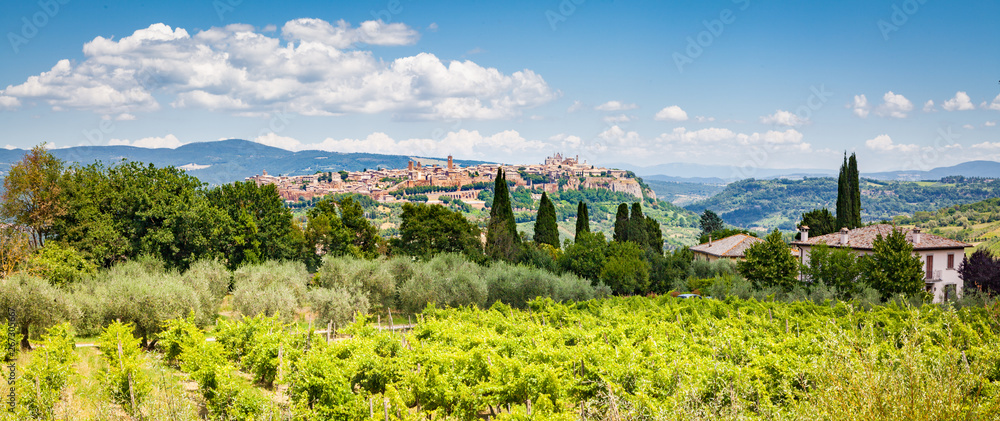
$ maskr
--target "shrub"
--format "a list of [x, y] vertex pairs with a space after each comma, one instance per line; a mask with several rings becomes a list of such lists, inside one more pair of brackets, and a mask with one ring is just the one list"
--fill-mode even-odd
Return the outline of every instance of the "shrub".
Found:
[[357, 293], [353, 293], [341, 288], [314, 288], [309, 294], [309, 300], [312, 306], [312, 310], [317, 313], [317, 319], [320, 321], [332, 321], [337, 324], [341, 325], [350, 320], [356, 312], [367, 313], [369, 309], [369, 302], [365, 295]]
[[138, 339], [133, 336], [134, 327], [130, 324], [125, 324], [116, 321], [106, 327], [98, 339], [98, 347], [101, 352], [105, 366], [101, 370], [101, 382], [107, 392], [116, 403], [122, 405], [126, 412], [133, 416], [138, 416], [140, 405], [151, 392], [151, 384], [142, 368], [143, 363]]
[[[390, 270], [390, 266], [384, 259], [367, 260], [350, 257], [328, 257], [324, 258], [323, 264], [315, 277], [315, 286], [326, 288], [340, 289], [351, 295], [364, 295], [370, 305], [385, 308], [395, 307], [396, 295], [396, 279]], [[399, 265], [398, 260], [395, 266]]]
[[29, 337], [32, 328], [41, 329], [67, 319], [69, 315], [69, 307], [65, 295], [47, 281], [39, 277], [23, 274], [15, 274], [0, 282], [0, 309], [12, 309], [16, 312], [17, 324], [20, 328], [21, 346], [25, 348], [30, 348]]
[[77, 357], [74, 336], [68, 323], [52, 326], [42, 338], [41, 346], [31, 354], [31, 358], [24, 368], [15, 386], [19, 391], [17, 397], [19, 405], [26, 409], [31, 417], [46, 419], [54, 419], [53, 409], [66, 385], [71, 368]]
[[406, 311], [419, 312], [429, 303], [433, 302], [445, 306], [456, 306], [483, 305], [487, 299], [488, 289], [485, 281], [480, 276], [481, 267], [456, 254], [439, 254], [429, 261], [415, 266], [415, 273], [399, 286], [399, 306]]
[[308, 274], [303, 263], [270, 261], [261, 265], [240, 267], [233, 275], [233, 304], [235, 309], [245, 316], [254, 316], [262, 314], [266, 316], [274, 316], [280, 314], [283, 319], [290, 320], [295, 316], [295, 312], [306, 299]]
[[29, 259], [27, 265], [29, 271], [46, 279], [51, 283], [58, 286], [71, 284], [79, 281], [85, 277], [96, 272], [96, 267], [88, 261], [75, 249], [69, 246], [62, 246], [55, 242], [50, 241]]
[[482, 275], [488, 287], [487, 306], [499, 301], [517, 308], [525, 308], [528, 302], [538, 297], [549, 297], [557, 301], [582, 301], [591, 299], [595, 297], [595, 289], [589, 281], [570, 273], [558, 275], [543, 269], [520, 265], [514, 265], [504, 262], [496, 262], [490, 266], [488, 270], [484, 270]]
[[199, 317], [199, 324], [203, 326], [214, 322], [222, 301], [230, 289], [232, 276], [223, 263], [217, 260], [201, 260], [191, 265], [189, 269], [182, 274], [182, 281], [193, 289], [198, 295], [202, 313]]

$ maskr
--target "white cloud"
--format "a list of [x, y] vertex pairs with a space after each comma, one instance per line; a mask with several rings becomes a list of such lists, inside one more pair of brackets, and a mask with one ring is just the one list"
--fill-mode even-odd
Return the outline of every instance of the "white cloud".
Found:
[[598, 134], [598, 138], [599, 138], [615, 146], [634, 146], [639, 145], [642, 139], [636, 131], [627, 131], [616, 125], [615, 125], [610, 128]]
[[273, 132], [269, 132], [252, 140], [254, 142], [291, 151], [298, 151], [303, 150], [303, 144], [298, 140], [290, 137], [280, 136]]
[[137, 119], [135, 115], [127, 113], [123, 113], [118, 115], [115, 117], [115, 120], [122, 121], [130, 121], [135, 120]]
[[714, 117], [696, 116], [694, 121], [701, 123], [710, 122], [714, 122], [716, 119]]
[[584, 108], [585, 106], [581, 101], [577, 100], [572, 103], [567, 109], [568, 114], [569, 113], [574, 113]]
[[400, 118], [437, 119], [494, 119], [518, 117], [522, 111], [551, 101], [560, 95], [539, 75], [528, 69], [507, 74], [469, 61], [443, 61], [428, 52], [387, 61], [376, 57], [371, 52], [355, 48], [359, 45], [410, 45], [417, 41], [419, 34], [404, 24], [367, 21], [355, 28], [343, 21], [332, 24], [316, 19], [295, 19], [284, 24], [279, 37], [256, 31], [252, 26], [237, 24], [191, 33], [159, 23], [119, 39], [96, 38], [83, 46], [85, 60], [74, 64], [63, 59], [50, 69], [0, 91], [0, 107], [9, 108], [27, 102], [48, 104], [53, 110], [84, 109], [108, 115], [154, 111], [160, 108], [159, 98], [167, 98], [173, 107], [207, 109], [243, 115], [261, 115], [277, 111], [311, 115], [365, 114], [389, 112]]
[[357, 28], [352, 28], [350, 24], [343, 20], [336, 21], [336, 26], [320, 19], [306, 18], [301, 18], [287, 22], [282, 28], [282, 34], [287, 40], [306, 42], [313, 42], [339, 49], [345, 49], [357, 44], [381, 45], [390, 46], [413, 45], [419, 38], [419, 33], [402, 23], [385, 23], [381, 21], [365, 21]]
[[883, 103], [877, 108], [876, 113], [881, 116], [885, 116], [897, 118], [906, 118], [908, 112], [912, 111], [914, 107], [911, 101], [910, 101], [902, 95], [893, 93], [891, 90], [883, 96]]
[[635, 120], [636, 118], [635, 116], [631, 116], [624, 114], [618, 114], [620, 115], [615, 115], [603, 117], [603, 121], [610, 124], [614, 124], [628, 122]]
[[12, 145], [8, 144], [3, 147], [3, 148], [7, 150], [11, 150], [18, 149], [18, 148]]
[[998, 149], [1000, 149], [1000, 142], [984, 142], [978, 144], [972, 145], [973, 148], [993, 150]]
[[972, 103], [970, 98], [966, 92], [962, 91], [958, 91], [953, 98], [950, 99], [943, 102], [942, 108], [948, 111], [969, 110], [975, 109], [975, 107]]
[[561, 133], [550, 137], [548, 140], [560, 146], [561, 149], [568, 150], [576, 150], [583, 146], [583, 140], [578, 136]]
[[432, 31], [430, 32], [435, 32], [439, 29], [439, 25], [437, 23], [433, 22], [427, 26], [427, 30]]
[[616, 100], [612, 100], [595, 107], [595, 110], [602, 111], [621, 111], [634, 109], [638, 108], [637, 104], [631, 103], [624, 103]]
[[803, 118], [789, 111], [781, 110], [776, 110], [775, 114], [760, 117], [760, 123], [792, 127], [800, 126], [809, 123], [808, 118]]
[[974, 129], [974, 126], [970, 124], [966, 124], [962, 126], [964, 128], [970, 130]]
[[986, 109], [988, 109], [1000, 111], [1000, 95], [999, 95], [989, 104], [984, 103], [986, 102], [981, 103], [980, 107]]
[[866, 118], [869, 114], [870, 110], [870, 106], [865, 95], [861, 94], [862, 95], [855, 95], [853, 105], [849, 104], [847, 108], [852, 108], [855, 115], [862, 118]]
[[996, 126], [996, 121], [988, 121], [984, 123], [985, 128], [986, 127], [992, 127]]
[[181, 146], [185, 144], [172, 134], [169, 134], [163, 137], [148, 137], [139, 139], [134, 141], [130, 141], [126, 139], [111, 139], [107, 142], [109, 146], [116, 145], [123, 145], [144, 148], [168, 148], [173, 149]]
[[11, 110], [15, 109], [20, 106], [20, 101], [16, 98], [8, 96], [3, 95], [3, 90], [0, 90], [0, 110]]
[[936, 111], [933, 100], [929, 100], [924, 104], [923, 108], [923, 112], [932, 112]]
[[788, 129], [784, 131], [768, 131], [764, 133], [755, 132], [750, 134], [738, 133], [726, 128], [711, 128], [689, 131], [685, 127], [675, 128], [672, 132], [661, 134], [656, 140], [662, 144], [684, 144], [694, 147], [703, 147], [708, 144], [728, 143], [732, 146], [762, 146], [789, 151], [807, 152], [811, 150], [811, 144], [803, 142], [803, 135], [795, 129]]
[[673, 105], [664, 108], [657, 112], [654, 117], [655, 120], [664, 121], [684, 121], [688, 120], [688, 116], [686, 112], [677, 105]]
[[897, 151], [898, 152], [913, 152], [919, 149], [918, 145], [910, 144], [895, 144], [891, 138], [887, 134], [882, 134], [866, 141], [865, 143], [868, 148], [876, 151], [887, 152]]

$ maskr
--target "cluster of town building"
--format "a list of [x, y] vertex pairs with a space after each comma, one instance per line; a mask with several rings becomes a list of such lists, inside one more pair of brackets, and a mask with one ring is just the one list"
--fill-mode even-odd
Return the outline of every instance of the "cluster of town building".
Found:
[[[499, 168], [503, 168], [507, 180], [518, 186], [550, 192], [588, 188], [605, 189], [626, 193], [641, 199], [643, 195], [643, 189], [637, 180], [625, 171], [594, 166], [575, 158], [564, 157], [559, 153], [545, 159], [544, 163], [530, 165], [482, 164], [466, 167], [455, 164], [452, 157], [448, 157], [446, 166], [424, 165], [419, 161], [411, 160], [406, 169], [377, 169], [346, 173], [346, 178], [338, 172], [296, 176], [275, 176], [267, 174], [266, 169], [263, 174], [246, 178], [260, 185], [275, 184], [280, 194], [286, 201], [295, 202], [333, 194], [352, 193], [369, 196], [379, 202], [391, 202], [405, 199], [397, 198], [393, 193], [407, 188], [427, 186], [435, 186], [447, 190], [479, 183], [493, 181]], [[441, 196], [448, 196], [475, 205], [482, 205], [476, 200], [479, 190], [462, 190], [426, 193], [431, 200], [436, 200]], [[651, 190], [647, 190], [645, 195], [655, 197]]]

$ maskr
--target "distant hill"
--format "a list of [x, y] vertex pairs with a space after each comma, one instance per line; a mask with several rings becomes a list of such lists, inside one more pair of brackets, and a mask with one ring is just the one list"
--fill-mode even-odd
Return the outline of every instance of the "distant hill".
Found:
[[708, 199], [724, 189], [724, 185], [693, 182], [663, 181], [656, 179], [644, 178], [644, 182], [655, 192], [658, 199], [671, 203], [675, 205], [682, 206], [695, 202]]
[[936, 168], [926, 171], [897, 171], [874, 173], [866, 173], [861, 175], [870, 178], [884, 180], [916, 181], [925, 180], [938, 180], [945, 177], [952, 176], [977, 177], [988, 178], [1000, 178], [1000, 162], [990, 161], [979, 160], [975, 161], [971, 161], [948, 167], [942, 167]]
[[[793, 230], [802, 213], [818, 208], [826, 207], [833, 212], [836, 206], [837, 183], [835, 178], [824, 177], [799, 180], [780, 179], [768, 180], [744, 180], [727, 185], [723, 191], [709, 199], [688, 205], [686, 208], [697, 213], [710, 209], [719, 214], [725, 222], [736, 226], [760, 230], [782, 229]], [[885, 181], [869, 179], [861, 179], [863, 221], [891, 220], [898, 215], [910, 215], [920, 211], [935, 211], [940, 208], [954, 205], [972, 203], [1000, 195], [1000, 180], [989, 181], [972, 179], [956, 183]]]
[[[244, 140], [232, 139], [228, 140], [185, 144], [175, 149], [152, 149], [127, 146], [85, 146], [51, 150], [53, 155], [69, 163], [89, 164], [98, 161], [113, 163], [123, 159], [153, 164], [157, 166], [174, 166], [188, 169], [190, 174], [211, 185], [225, 184], [258, 174], [265, 170], [274, 175], [303, 175], [323, 171], [359, 171], [366, 168], [405, 168], [411, 157], [403, 155], [386, 155], [362, 153], [343, 153], [320, 151], [306, 151], [294, 152]], [[26, 151], [19, 149], [10, 150], [0, 149], [0, 179], [9, 169], [10, 165], [20, 160]], [[454, 160], [464, 166], [479, 164], [483, 161]]]
[[[760, 168], [745, 171], [733, 166], [707, 165], [683, 163], [672, 163], [646, 167], [641, 167], [623, 163], [609, 166], [632, 171], [646, 180], [654, 180], [714, 184], [723, 184], [748, 178], [763, 179], [785, 178], [792, 179], [799, 179], [821, 177], [836, 177], [837, 170], [811, 169], [782, 169]], [[950, 176], [993, 178], [1000, 178], [1000, 162], [978, 160], [947, 167], [939, 167], [924, 171], [916, 170], [905, 170], [884, 172], [862, 173], [862, 177], [878, 180], [912, 181], [935, 180]]]
[[958, 205], [942, 208], [935, 211], [917, 212], [912, 217], [900, 217], [893, 221], [900, 225], [919, 226], [929, 233], [972, 243], [996, 253], [1000, 253], [1000, 198], [992, 198], [986, 200], [969, 204]]

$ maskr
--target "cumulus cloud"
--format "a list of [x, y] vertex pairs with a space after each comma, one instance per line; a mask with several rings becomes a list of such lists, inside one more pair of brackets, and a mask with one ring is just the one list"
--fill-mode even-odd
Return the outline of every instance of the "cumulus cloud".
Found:
[[936, 111], [933, 100], [929, 100], [924, 104], [923, 108], [923, 112], [932, 112]]
[[779, 125], [782, 126], [795, 127], [810, 123], [807, 118], [803, 118], [789, 111], [781, 110], [775, 110], [777, 111], [773, 114], [760, 117], [760, 121], [765, 124]]
[[868, 148], [876, 151], [885, 152], [890, 152], [894, 151], [899, 152], [911, 152], [916, 151], [919, 149], [917, 145], [911, 144], [896, 144], [887, 134], [882, 134], [866, 141], [865, 143]]
[[958, 91], [953, 98], [950, 99], [943, 102], [942, 108], [948, 111], [971, 110], [975, 109], [975, 107], [972, 103], [970, 98], [966, 92], [962, 91]]
[[594, 110], [603, 111], [621, 111], [630, 110], [638, 108], [637, 104], [631, 103], [624, 103], [616, 100], [612, 100], [597, 106]]
[[163, 137], [148, 137], [139, 139], [134, 141], [130, 141], [126, 139], [111, 139], [107, 142], [109, 146], [116, 145], [134, 146], [135, 147], [156, 149], [157, 148], [168, 148], [173, 149], [181, 146], [185, 144], [172, 134], [169, 134]]
[[883, 97], [883, 103], [877, 108], [876, 113], [881, 116], [885, 116], [897, 118], [906, 118], [908, 112], [912, 111], [914, 107], [911, 101], [906, 98], [902, 95], [889, 91]]
[[996, 126], [996, 121], [988, 121], [984, 123], [985, 128], [986, 127], [992, 127]]
[[577, 100], [572, 103], [567, 109], [568, 114], [569, 113], [574, 113], [584, 108], [585, 106], [581, 101]]
[[866, 118], [869, 114], [870, 110], [870, 106], [866, 97], [864, 94], [859, 95], [855, 95], [853, 104], [849, 104], [847, 108], [853, 108], [853, 113], [859, 117]]
[[973, 148], [981, 149], [994, 150], [1000, 150], [1000, 142], [983, 142], [981, 143], [972, 145]]
[[[989, 105], [985, 102], [981, 103], [981, 108], [995, 110], [1000, 111], [1000, 95], [998, 95]], [[1, 97], [0, 97], [1, 100], [3, 98]]]
[[688, 116], [686, 112], [677, 105], [673, 105], [664, 108], [657, 112], [654, 117], [655, 120], [664, 121], [684, 121], [688, 120]]
[[694, 121], [701, 123], [710, 122], [714, 122], [716, 119], [713, 117], [700, 116], [696, 116]]
[[48, 104], [53, 110], [83, 109], [105, 114], [117, 114], [156, 111], [161, 105], [157, 98], [171, 98], [171, 107], [206, 109], [242, 115], [260, 115], [279, 111], [310, 115], [366, 114], [388, 112], [401, 118], [434, 119], [499, 119], [517, 117], [522, 111], [551, 101], [560, 95], [539, 75], [528, 69], [507, 74], [469, 61], [443, 61], [432, 54], [425, 53], [384, 61], [357, 47], [361, 45], [412, 45], [420, 35], [404, 24], [367, 21], [354, 28], [343, 20], [333, 24], [317, 19], [295, 19], [284, 24], [279, 35], [269, 35], [248, 25], [234, 24], [193, 33], [159, 23], [117, 40], [98, 37], [84, 45], [85, 60], [75, 64], [63, 59], [50, 69], [0, 91], [0, 107], [11, 108], [27, 102]]

